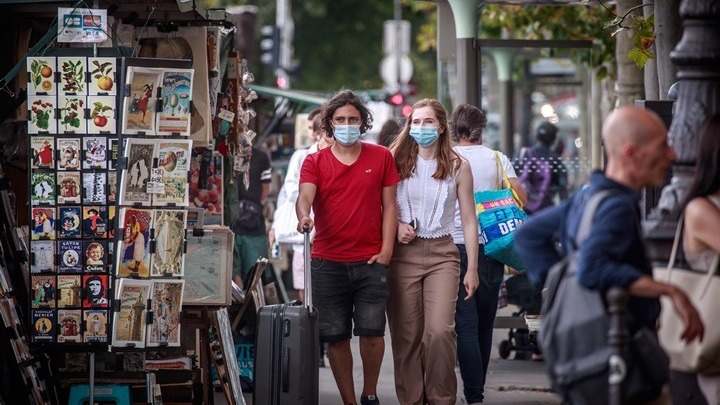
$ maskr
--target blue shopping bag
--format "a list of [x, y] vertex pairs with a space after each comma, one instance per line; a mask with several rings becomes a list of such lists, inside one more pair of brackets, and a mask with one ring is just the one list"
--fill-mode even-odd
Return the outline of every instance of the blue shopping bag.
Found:
[[481, 239], [484, 244], [484, 251], [487, 256], [517, 270], [521, 270], [525, 268], [519, 256], [513, 249], [513, 241], [516, 230], [527, 220], [527, 215], [517, 204], [511, 188], [506, 189], [479, 191], [474, 193], [479, 226], [481, 231]]

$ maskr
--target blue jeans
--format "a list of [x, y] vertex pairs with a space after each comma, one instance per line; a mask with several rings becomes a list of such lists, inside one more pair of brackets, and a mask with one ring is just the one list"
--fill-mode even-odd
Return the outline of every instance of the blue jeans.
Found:
[[465, 245], [457, 245], [460, 255], [461, 272], [455, 318], [457, 338], [457, 355], [464, 387], [464, 395], [468, 403], [482, 402], [483, 398], [485, 380], [491, 352], [494, 320], [496, 315], [498, 300], [498, 296], [504, 273], [504, 264], [485, 256], [482, 245], [480, 245], [478, 263], [479, 287], [471, 299], [464, 301], [467, 294], [462, 281], [467, 271], [468, 260]]

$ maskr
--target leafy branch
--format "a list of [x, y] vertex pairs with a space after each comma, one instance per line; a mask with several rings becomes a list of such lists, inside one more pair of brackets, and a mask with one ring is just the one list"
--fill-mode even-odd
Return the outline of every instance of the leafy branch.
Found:
[[[654, 14], [650, 15], [646, 18], [642, 16], [637, 16], [631, 13], [636, 10], [652, 4], [643, 4], [632, 7], [625, 12], [622, 16], [618, 16], [600, 1], [598, 1], [607, 12], [615, 16], [614, 19], [606, 24], [604, 28], [617, 27], [611, 35], [615, 36], [620, 32], [626, 29], [632, 30], [633, 34], [633, 48], [630, 49], [627, 57], [635, 63], [638, 68], [642, 69], [649, 60], [656, 57], [650, 49], [655, 40], [654, 25]], [[631, 26], [622, 25], [628, 17], [632, 20]]]

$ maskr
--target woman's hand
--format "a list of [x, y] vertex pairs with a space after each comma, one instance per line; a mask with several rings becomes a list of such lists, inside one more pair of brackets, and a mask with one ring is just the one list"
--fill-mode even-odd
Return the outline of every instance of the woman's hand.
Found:
[[414, 229], [411, 225], [407, 224], [399, 223], [397, 231], [397, 239], [399, 243], [404, 244], [408, 244], [416, 237], [416, 233]]
[[468, 270], [464, 278], [463, 283], [467, 293], [467, 295], [464, 300], [466, 301], [470, 299], [478, 288], [479, 284], [479, 280], [477, 272], [477, 269], [468, 268]]

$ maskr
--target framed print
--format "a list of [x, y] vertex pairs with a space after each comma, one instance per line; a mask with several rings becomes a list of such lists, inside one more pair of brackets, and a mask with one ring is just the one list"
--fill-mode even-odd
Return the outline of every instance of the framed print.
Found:
[[153, 204], [157, 206], [163, 206], [171, 204], [178, 206], [187, 206], [189, 197], [188, 188], [188, 173], [190, 168], [192, 140], [160, 140], [158, 143], [157, 153], [158, 159], [158, 167], [161, 171], [161, 181], [164, 192], [153, 194]]
[[57, 133], [57, 126], [55, 110], [56, 106], [55, 96], [28, 96], [27, 103], [29, 111], [28, 114], [28, 133], [31, 134], [46, 133], [53, 134]]
[[151, 254], [150, 264], [151, 264], [150, 276], [182, 276], [184, 273], [184, 264], [183, 255], [187, 215], [187, 211], [183, 210], [155, 210], [154, 215], [153, 225], [155, 240], [155, 252]]
[[101, 274], [95, 274], [91, 275], [83, 275], [83, 297], [82, 304], [83, 308], [106, 308], [109, 306], [108, 291], [108, 276]]
[[102, 240], [83, 240], [83, 270], [87, 273], [95, 272], [96, 273], [100, 272], [101, 273], [106, 271], [106, 241]]
[[190, 69], [166, 69], [162, 75], [162, 85], [160, 91], [161, 108], [159, 110], [157, 116], [157, 135], [177, 135], [190, 136], [192, 88], [192, 83], [194, 70]]
[[[81, 283], [81, 275], [58, 275], [57, 282], [57, 293], [58, 297], [57, 304], [58, 308], [80, 307], [81, 303], [81, 294], [82, 290]], [[77, 326], [80, 326], [79, 321]]]
[[114, 133], [116, 126], [115, 114], [116, 104], [116, 100], [114, 96], [89, 96], [87, 99], [87, 105], [90, 112], [87, 124], [88, 128], [87, 132], [90, 134]]
[[107, 231], [107, 208], [104, 206], [83, 206], [83, 222], [82, 233], [85, 238], [105, 238]]
[[150, 311], [153, 317], [148, 325], [147, 342], [147, 347], [164, 345], [173, 346], [180, 346], [180, 313], [182, 308], [183, 296], [183, 280], [168, 280], [156, 279], [152, 280], [150, 296]]
[[60, 262], [57, 267], [58, 273], [80, 273], [82, 270], [83, 249], [81, 240], [60, 240], [58, 243], [58, 253], [60, 256]]
[[150, 261], [150, 253], [149, 248], [150, 232], [153, 221], [153, 211], [148, 209], [120, 208], [119, 231], [123, 232], [117, 249], [116, 260], [117, 264], [116, 273], [118, 277], [127, 277], [133, 275], [145, 278], [149, 277]]
[[82, 229], [81, 224], [82, 212], [80, 206], [74, 207], [58, 207], [58, 216], [60, 223], [58, 231], [58, 238], [82, 238]]
[[88, 94], [91, 95], [106, 95], [113, 96], [117, 94], [116, 78], [117, 66], [117, 59], [113, 58], [88, 58], [88, 70], [90, 74], [90, 80]]
[[127, 166], [125, 174], [121, 178], [119, 201], [119, 205], [132, 205], [136, 204], [145, 205], [150, 205], [151, 201], [151, 196], [148, 192], [147, 187], [149, 181], [157, 144], [155, 140], [128, 138], [125, 150], [125, 155], [127, 158]]
[[55, 303], [56, 287], [54, 275], [43, 275], [41, 276], [31, 276], [32, 294], [32, 308], [37, 308], [44, 307], [55, 308], [56, 302]]
[[83, 337], [84, 342], [91, 343], [106, 343], [108, 340], [107, 331], [108, 317], [107, 310], [98, 310], [94, 309], [92, 310], [87, 310], [83, 311], [84, 332]]
[[32, 342], [37, 342], [52, 343], [55, 341], [56, 329], [56, 314], [54, 310], [44, 310], [38, 309], [31, 311], [33, 324], [32, 329]]
[[63, 133], [85, 134], [87, 130], [86, 125], [85, 109], [86, 107], [85, 101], [85, 97], [69, 96], [58, 96], [58, 103], [59, 112], [58, 119], [58, 132]]
[[107, 169], [107, 138], [100, 136], [87, 136], [82, 138], [83, 158], [83, 169]]
[[39, 273], [54, 272], [56, 268], [55, 263], [55, 242], [47, 240], [40, 240], [32, 243], [30, 250], [31, 258], [30, 267], [31, 273]]
[[204, 209], [203, 221], [203, 225], [223, 225], [223, 157], [219, 152], [210, 150], [206, 148], [193, 148], [192, 159], [190, 166], [189, 202], [189, 206]]
[[126, 278], [119, 279], [118, 290], [116, 296], [119, 302], [119, 311], [114, 313], [112, 337], [112, 342], [113, 346], [132, 346], [141, 348], [145, 346], [146, 324], [147, 309], [146, 305], [149, 298], [151, 280], [138, 280]]
[[57, 138], [57, 149], [59, 153], [59, 159], [57, 165], [58, 170], [79, 170], [81, 167], [80, 163], [81, 161], [80, 153], [81, 149], [81, 138]]
[[103, 205], [107, 204], [106, 186], [107, 186], [107, 172], [82, 172], [83, 191], [84, 195], [82, 200], [83, 204], [87, 204], [91, 205], [98, 204]]
[[32, 152], [31, 169], [55, 169], [55, 157], [54, 138], [50, 136], [32, 136], [30, 139], [30, 145]]
[[216, 227], [203, 227], [204, 235], [200, 237], [188, 236], [187, 243], [187, 251], [185, 257], [185, 273], [184, 305], [213, 305], [228, 306], [231, 301], [232, 251], [233, 253], [234, 234], [226, 227], [214, 226]]
[[82, 342], [82, 323], [81, 310], [76, 310], [60, 309], [58, 312], [58, 326], [59, 328], [57, 336], [57, 343], [74, 342]]
[[51, 240], [56, 238], [55, 226], [56, 226], [55, 208], [32, 208], [33, 226], [31, 230], [31, 240], [40, 240], [44, 239]]
[[161, 85], [162, 69], [154, 68], [147, 68], [130, 66], [127, 70], [126, 79], [126, 83], [130, 84], [130, 97], [126, 97], [124, 101], [122, 129], [122, 134], [136, 134], [155, 135], [156, 107], [157, 102], [155, 90]]
[[58, 94], [63, 95], [86, 95], [87, 91], [85, 79], [86, 73], [86, 57], [59, 57], [57, 60], [58, 68], [60, 75], [60, 80]]
[[31, 205], [55, 205], [56, 199], [56, 180], [54, 172], [45, 172], [31, 171]]
[[43, 94], [48, 95], [55, 95], [57, 91], [56, 86], [55, 79], [56, 57], [27, 57], [27, 71], [29, 82], [28, 81], [27, 95], [30, 96]]
[[80, 188], [81, 182], [81, 178], [80, 171], [59, 171], [57, 174], [57, 182], [59, 186], [59, 193], [57, 196], [57, 204], [80, 204], [81, 202]]

